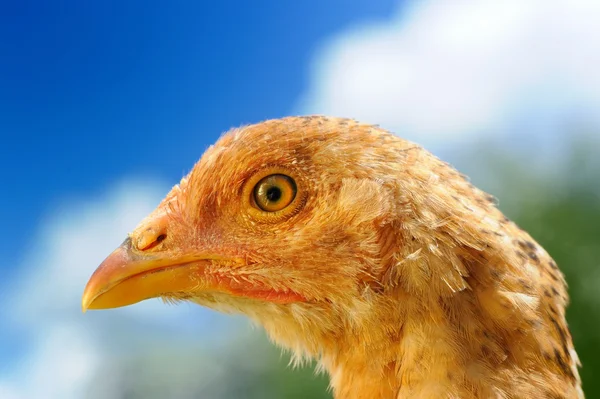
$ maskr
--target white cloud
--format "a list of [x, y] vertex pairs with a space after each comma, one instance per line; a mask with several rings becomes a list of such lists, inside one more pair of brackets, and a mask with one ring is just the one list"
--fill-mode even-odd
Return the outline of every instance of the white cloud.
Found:
[[80, 326], [61, 323], [42, 325], [43, 331], [32, 343], [31, 353], [19, 362], [9, 381], [0, 382], [0, 397], [31, 399], [53, 398], [78, 399], [83, 398], [96, 371], [101, 364], [102, 355], [97, 345]]
[[485, 137], [511, 137], [537, 134], [538, 142], [557, 140], [555, 136], [566, 131], [565, 125], [576, 119], [600, 125], [600, 23], [600, 3], [596, 0], [531, 1], [513, 0], [448, 1], [444, 0], [429, 0], [403, 4], [391, 22], [362, 25], [343, 32], [326, 43], [317, 54], [314, 60], [309, 88], [298, 103], [298, 112], [305, 114], [316, 113], [350, 117], [381, 125], [404, 137], [434, 148], [459, 145]]
[[8, 387], [5, 387], [0, 385], [0, 397], [4, 399], [22, 399], [22, 396], [19, 395], [13, 390]]
[[[183, 346], [193, 337], [195, 342], [200, 332], [199, 324], [211, 319], [214, 328], [217, 315], [200, 307], [190, 305], [168, 306], [157, 300], [148, 301], [129, 307], [103, 312], [90, 312], [82, 314], [80, 305], [82, 292], [87, 280], [96, 267], [159, 202], [168, 190], [168, 186], [152, 182], [124, 181], [93, 200], [66, 200], [42, 226], [31, 244], [28, 256], [17, 270], [22, 271], [13, 284], [4, 284], [4, 296], [11, 299], [10, 305], [0, 309], [3, 327], [21, 333], [27, 349], [10, 367], [5, 366], [3, 371], [10, 370], [9, 374], [0, 378], [0, 397], [15, 399], [79, 399], [90, 396], [89, 387], [97, 373], [107, 369], [116, 372], [114, 367], [108, 367], [106, 363], [124, 347], [136, 352], [134, 333], [143, 332], [145, 350], [163, 340], [166, 327], [171, 338], [177, 338]], [[103, 379], [101, 391], [105, 393], [111, 389], [110, 379]]]

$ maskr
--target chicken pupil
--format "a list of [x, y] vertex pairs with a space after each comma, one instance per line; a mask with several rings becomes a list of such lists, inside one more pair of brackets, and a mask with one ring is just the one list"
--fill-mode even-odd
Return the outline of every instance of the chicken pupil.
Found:
[[282, 195], [282, 193], [279, 187], [272, 186], [267, 189], [266, 194], [267, 199], [271, 202], [276, 202], [280, 200]]

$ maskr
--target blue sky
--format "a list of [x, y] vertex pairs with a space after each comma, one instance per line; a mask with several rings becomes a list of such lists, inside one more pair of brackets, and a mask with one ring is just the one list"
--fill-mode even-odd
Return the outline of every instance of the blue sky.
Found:
[[[138, 354], [168, 344], [173, 351], [201, 344], [247, 331], [247, 323], [194, 306], [165, 306], [156, 300], [112, 311], [80, 313], [82, 288], [97, 265], [188, 171], [210, 144], [231, 127], [292, 114], [315, 113], [349, 117], [380, 125], [404, 137], [419, 142], [473, 176], [482, 166], [481, 143], [510, 153], [515, 162], [527, 162], [528, 173], [537, 163], [548, 177], [562, 172], [561, 156], [567, 153], [573, 119], [588, 129], [591, 153], [600, 151], [600, 43], [600, 3], [596, 0], [450, 2], [446, 0], [351, 0], [168, 2], [130, 1], [13, 2], [0, 4], [0, 184], [0, 218], [3, 228], [0, 243], [0, 395], [4, 399], [79, 399], [98, 374], [114, 372], [114, 356]], [[199, 369], [218, 365], [220, 356], [204, 356], [193, 366]]]
[[[50, 302], [65, 285], [74, 293], [63, 301], [70, 317], [81, 318], [75, 293], [81, 292], [86, 278], [105, 254], [194, 164], [206, 148], [230, 127], [289, 114], [307, 84], [311, 57], [325, 38], [360, 21], [389, 19], [397, 3], [389, 0], [341, 0], [327, 1], [312, 0], [300, 2], [263, 1], [169, 2], [139, 1], [63, 2], [3, 2], [0, 6], [0, 133], [1, 137], [0, 176], [4, 195], [0, 196], [0, 219], [5, 227], [0, 239], [1, 313], [6, 323], [0, 330], [0, 397], [79, 397], [76, 391], [51, 390], [45, 378], [38, 381], [41, 391], [27, 390], [28, 380], [41, 373], [49, 352], [43, 348], [71, 346], [79, 353], [88, 353], [89, 345], [85, 339], [81, 345], [52, 327], [66, 313], [47, 306], [15, 299], [10, 292], [45, 291], [44, 300]], [[126, 197], [128, 189], [136, 193], [105, 218], [118, 219], [123, 211], [130, 217], [125, 226], [89, 229], [71, 219], [83, 220], [112, 206], [111, 196]], [[70, 248], [64, 253], [52, 251], [52, 235], [58, 240], [66, 234], [76, 241], [76, 236], [89, 237], [82, 248]], [[49, 264], [69, 264], [80, 273], [59, 275], [37, 272], [54, 270]], [[143, 318], [132, 323], [123, 322], [129, 332], [149, 323]], [[205, 312], [193, 315], [204, 322], [212, 316]], [[2, 388], [2, 378], [10, 380], [8, 394]], [[91, 353], [87, 363], [94, 364], [95, 352]], [[65, 366], [65, 379], [74, 380]], [[48, 377], [59, 382], [61, 373]], [[70, 253], [85, 253], [70, 260]], [[46, 317], [31, 316], [41, 311]], [[57, 356], [69, 357], [65, 350]]]
[[59, 2], [3, 2], [0, 8], [0, 129], [3, 149], [0, 159], [0, 176], [5, 194], [0, 197], [0, 219], [11, 231], [5, 230], [0, 241], [1, 269], [10, 273], [30, 245], [31, 233], [41, 218], [66, 196], [100, 195], [115, 178], [124, 175], [146, 175], [174, 183], [185, 173], [221, 132], [233, 126], [288, 114], [307, 83], [310, 57], [324, 38], [356, 22], [389, 18], [396, 3], [389, 0], [340, 0], [328, 1], [310, 0], [299, 2], [263, 1], [168, 2], [143, 1]]

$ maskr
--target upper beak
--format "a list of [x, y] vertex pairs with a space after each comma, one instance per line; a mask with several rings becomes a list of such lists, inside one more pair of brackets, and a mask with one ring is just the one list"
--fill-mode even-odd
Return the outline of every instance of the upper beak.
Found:
[[84, 312], [88, 309], [103, 309], [120, 307], [130, 305], [151, 298], [167, 294], [186, 292], [196, 289], [201, 285], [203, 270], [207, 257], [159, 252], [151, 253], [140, 252], [132, 248], [132, 240], [129, 238], [104, 260], [91, 277], [84, 291], [82, 301], [82, 308]]

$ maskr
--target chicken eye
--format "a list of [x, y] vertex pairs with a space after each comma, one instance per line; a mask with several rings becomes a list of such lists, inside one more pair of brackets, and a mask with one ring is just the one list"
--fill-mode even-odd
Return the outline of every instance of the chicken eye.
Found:
[[266, 176], [258, 182], [254, 188], [254, 202], [256, 203], [257, 207], [266, 212], [274, 212], [282, 210], [290, 204], [295, 198], [297, 189], [294, 180], [287, 176], [279, 174], [273, 174], [275, 175]]

